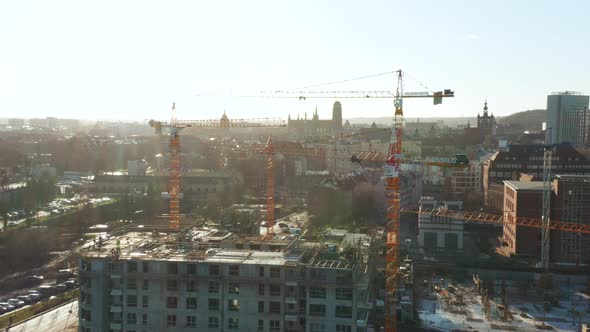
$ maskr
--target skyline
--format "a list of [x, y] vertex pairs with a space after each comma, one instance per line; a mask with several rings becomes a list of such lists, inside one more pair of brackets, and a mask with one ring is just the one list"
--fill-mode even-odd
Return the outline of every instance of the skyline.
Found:
[[[0, 4], [0, 38], [6, 49], [0, 56], [0, 117], [46, 117], [125, 120], [168, 119], [172, 102], [177, 102], [178, 117], [185, 119], [217, 118], [225, 110], [234, 118], [267, 117], [293, 118], [318, 108], [320, 118], [330, 118], [332, 100], [312, 99], [305, 102], [259, 98], [196, 97], [197, 94], [285, 90], [401, 69], [407, 72], [405, 91], [425, 90], [414, 78], [433, 90], [454, 89], [456, 97], [434, 108], [431, 100], [411, 101], [405, 103], [405, 117], [472, 117], [481, 111], [486, 98], [493, 115], [500, 116], [531, 109], [545, 109], [547, 95], [554, 91], [573, 90], [589, 94], [590, 78], [590, 65], [584, 56], [589, 48], [582, 42], [586, 34], [578, 26], [590, 5], [581, 1], [564, 1], [558, 6], [548, 1], [474, 3], [459, 1], [440, 3], [432, 1], [406, 2], [373, 1], [369, 4], [329, 1], [318, 3], [307, 1], [292, 3], [223, 1], [211, 3], [139, 1], [88, 4], [71, 1], [47, 4], [36, 0]], [[392, 116], [392, 101], [342, 100], [344, 118]], [[383, 90], [395, 88], [395, 77], [389, 75], [319, 88], [323, 90]]]

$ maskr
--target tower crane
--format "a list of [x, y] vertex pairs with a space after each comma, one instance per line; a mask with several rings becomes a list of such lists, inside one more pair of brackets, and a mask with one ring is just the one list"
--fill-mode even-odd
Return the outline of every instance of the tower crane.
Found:
[[385, 164], [387, 215], [386, 230], [387, 234], [386, 247], [386, 271], [385, 332], [397, 332], [397, 282], [399, 274], [399, 257], [398, 253], [400, 220], [400, 183], [399, 174], [403, 156], [402, 151], [403, 111], [403, 98], [433, 98], [434, 105], [442, 104], [443, 98], [454, 97], [454, 93], [451, 89], [435, 92], [403, 92], [403, 74], [402, 70], [395, 71], [397, 78], [397, 87], [395, 93], [388, 91], [277, 91], [271, 96], [277, 98], [296, 98], [303, 100], [310, 98], [389, 98], [394, 100], [395, 107], [392, 130], [388, 154]]
[[165, 121], [149, 120], [149, 125], [154, 128], [157, 135], [162, 135], [162, 128], [169, 128], [169, 149], [170, 157], [169, 170], [170, 174], [169, 183], [169, 193], [170, 197], [169, 208], [169, 214], [170, 226], [174, 229], [178, 229], [180, 224], [180, 178], [181, 174], [180, 155], [181, 142], [180, 139], [180, 130], [187, 128], [237, 128], [260, 127], [286, 127], [284, 121], [267, 118], [257, 119], [229, 119], [225, 113], [225, 111], [220, 120], [179, 120], [176, 116], [175, 102], [172, 107], [172, 116], [170, 121]]

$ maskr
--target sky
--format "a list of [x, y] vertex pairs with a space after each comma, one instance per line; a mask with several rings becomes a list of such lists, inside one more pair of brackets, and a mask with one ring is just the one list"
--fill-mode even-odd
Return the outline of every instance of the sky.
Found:
[[[407, 100], [404, 105], [406, 117], [474, 116], [482, 110], [484, 100], [488, 99], [490, 112], [501, 116], [529, 109], [546, 108], [546, 95], [554, 91], [572, 90], [590, 93], [590, 70], [588, 17], [590, 1], [501, 0], [489, 1], [418, 0], [350, 1], [344, 0], [250, 1], [145, 1], [32, 1], [0, 1], [0, 117], [47, 117], [124, 120], [169, 119], [171, 103], [176, 101], [178, 117], [184, 119], [219, 118], [225, 109], [230, 118], [281, 117], [311, 115], [316, 107], [321, 118], [330, 118], [333, 99], [315, 99], [237, 98], [232, 95], [292, 89], [403, 69], [405, 91], [454, 89], [456, 98], [444, 100], [443, 105], [433, 106], [431, 100]], [[393, 116], [392, 100], [341, 99], [344, 118]], [[317, 90], [394, 90], [397, 82], [392, 74], [373, 78], [313, 88]]]

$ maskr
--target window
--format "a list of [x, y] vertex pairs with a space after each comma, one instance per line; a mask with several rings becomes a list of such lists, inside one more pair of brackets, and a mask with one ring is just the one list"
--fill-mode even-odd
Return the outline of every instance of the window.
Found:
[[238, 265], [230, 265], [229, 268], [229, 275], [232, 276], [239, 276], [240, 274], [240, 266]]
[[269, 311], [270, 313], [279, 314], [281, 313], [281, 303], [279, 302], [270, 302], [269, 309]]
[[209, 275], [214, 275], [216, 276], [220, 274], [220, 269], [219, 265], [215, 265], [211, 264], [208, 268], [209, 270]]
[[310, 287], [310, 298], [316, 298], [325, 299], [326, 297], [326, 289], [323, 287]]
[[189, 297], [187, 298], [186, 299], [186, 309], [196, 309], [197, 307], [197, 299], [194, 297]]
[[197, 290], [197, 281], [195, 280], [187, 280], [187, 291], [190, 292], [196, 292]]
[[136, 289], [136, 279], [128, 279], [127, 282], [127, 289], [133, 290]]
[[231, 311], [239, 311], [240, 307], [239, 300], [235, 299], [232, 299], [228, 300], [228, 310]]
[[186, 316], [186, 326], [189, 327], [196, 327], [196, 316]]
[[237, 318], [229, 318], [228, 321], [228, 328], [231, 330], [239, 330], [239, 319]]
[[142, 262], [142, 272], [144, 273], [148, 273], [149, 271], [149, 262]]
[[147, 308], [149, 305], [148, 300], [149, 302], [148, 297], [149, 296], [142, 296], [142, 307]]
[[311, 279], [320, 280], [324, 281], [325, 279], [326, 281], [326, 271], [321, 269], [311, 269], [310, 271], [310, 275]]
[[218, 317], [209, 317], [208, 320], [208, 328], [218, 328], [219, 326], [219, 321]]
[[143, 314], [142, 317], [142, 325], [148, 325], [148, 316], [147, 314]]
[[208, 310], [211, 311], [219, 311], [219, 299], [210, 299], [212, 298], [208, 299]]
[[258, 320], [258, 331], [260, 332], [264, 331], [264, 321], [262, 320]]
[[281, 296], [281, 289], [280, 285], [272, 285], [271, 283], [270, 288], [270, 296]]
[[325, 305], [321, 304], [310, 304], [310, 315], [312, 316], [325, 317], [326, 309]]
[[137, 307], [137, 296], [135, 295], [127, 295], [127, 306], [130, 307]]
[[196, 275], [197, 273], [197, 265], [195, 264], [188, 264], [187, 267], [187, 273], [191, 275]]
[[258, 311], [259, 313], [263, 313], [264, 311], [264, 306], [265, 308], [264, 301], [258, 301]]
[[352, 330], [350, 325], [343, 325], [340, 324], [336, 325], [336, 332], [351, 332], [351, 330]]
[[270, 323], [270, 331], [273, 332], [280, 332], [280, 325], [281, 325], [279, 320], [271, 320]]
[[137, 262], [133, 261], [128, 261], [127, 264], [127, 271], [133, 273], [133, 272], [137, 272]]
[[310, 332], [326, 332], [324, 323], [318, 322], [311, 322], [310, 325]]
[[336, 306], [336, 310], [335, 314], [337, 318], [352, 318], [352, 307], [350, 306]]
[[339, 300], [352, 300], [352, 289], [350, 288], [336, 288], [336, 299]]
[[208, 291], [210, 293], [218, 293], [219, 291], [219, 282], [215, 281], [211, 281], [209, 282]]
[[229, 294], [239, 294], [239, 283], [235, 282], [229, 282], [228, 288]]
[[170, 327], [175, 327], [176, 325], [176, 315], [172, 314], [168, 314], [167, 317], [167, 326]]
[[265, 276], [265, 268], [263, 266], [259, 266], [261, 267], [258, 267], [258, 271], [259, 277], [264, 278]]
[[270, 278], [280, 278], [280, 268], [278, 267], [271, 267], [270, 270]]
[[137, 324], [137, 314], [135, 313], [127, 313], [127, 324], [129, 325], [133, 325]]
[[173, 262], [169, 262], [167, 265], [167, 268], [168, 274], [178, 274], [178, 263]]
[[352, 279], [352, 271], [348, 271], [336, 271], [336, 282], [339, 283], [351, 283]]
[[167, 290], [170, 291], [177, 291], [177, 280], [173, 279], [168, 279], [167, 282]]
[[259, 284], [258, 287], [258, 295], [260, 296], [264, 296], [265, 294], [265, 285], [263, 284]]
[[177, 297], [167, 297], [167, 308], [177, 308]]
[[142, 289], [144, 290], [148, 290], [149, 288], [149, 281], [145, 279], [142, 282]]

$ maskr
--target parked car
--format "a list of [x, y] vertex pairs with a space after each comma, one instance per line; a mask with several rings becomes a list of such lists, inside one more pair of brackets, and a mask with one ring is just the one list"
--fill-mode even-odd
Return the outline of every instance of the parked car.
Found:
[[1, 307], [6, 311], [4, 312], [9, 312], [15, 309], [15, 307], [11, 304], [7, 302], [0, 302], [0, 307]]
[[38, 292], [44, 296], [49, 296], [55, 293], [56, 290], [54, 286], [50, 285], [42, 285], [38, 287]]
[[9, 299], [7, 302], [12, 305], [16, 308], [19, 308], [25, 305], [25, 302], [21, 300], [16, 299], [12, 298], [14, 299]]
[[75, 288], [76, 284], [75, 281], [71, 280], [68, 280], [62, 283], [69, 289], [71, 289]]
[[63, 284], [59, 284], [55, 286], [55, 289], [59, 292], [64, 292], [69, 288], [65, 285]]
[[31, 304], [33, 302], [31, 298], [27, 295], [19, 295], [21, 296], [17, 296], [17, 299], [24, 302], [26, 304]]
[[38, 285], [42, 283], [44, 279], [43, 276], [35, 275], [31, 275], [33, 276], [26, 276], [24, 279], [25, 284], [26, 286], [24, 287], [30, 287]]
[[30, 290], [27, 295], [34, 301], [39, 301], [41, 298], [42, 297], [40, 293], [36, 291], [32, 290]]

